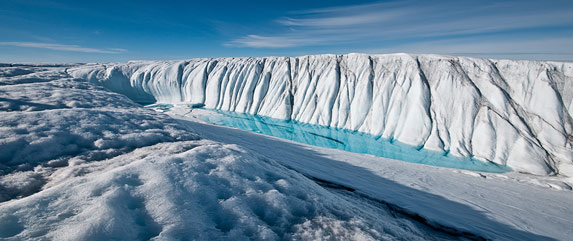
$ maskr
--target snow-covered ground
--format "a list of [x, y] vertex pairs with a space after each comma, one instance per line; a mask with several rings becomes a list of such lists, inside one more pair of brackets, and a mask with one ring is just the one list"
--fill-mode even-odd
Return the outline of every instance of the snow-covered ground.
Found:
[[199, 138], [193, 130], [167, 116], [142, 107], [123, 96], [86, 82], [72, 78], [65, 72], [68, 66], [48, 68], [44, 66], [4, 67], [0, 87], [0, 127], [1, 172], [0, 177], [0, 240], [44, 239], [61, 240], [195, 240], [230, 239], [234, 240], [257, 239], [265, 240], [282, 239], [312, 240], [329, 238], [363, 240], [404, 238], [413, 240], [449, 238], [451, 234], [434, 230], [428, 226], [371, 200], [354, 197], [352, 193], [348, 193], [315, 181], [270, 159], [248, 152], [236, 145], [229, 145]]
[[0, 172], [0, 201], [9, 200], [16, 197], [36, 192], [50, 180], [57, 179], [57, 170], [63, 167], [107, 159], [138, 148], [164, 142], [198, 139], [196, 135], [182, 128], [169, 117], [155, 114], [152, 110], [143, 109], [123, 95], [113, 93], [89, 83], [71, 78], [65, 71], [65, 67], [46, 68], [42, 67], [24, 67], [3, 68], [3, 75], [0, 80]]
[[[248, 239], [357, 240], [382, 239], [395, 240], [471, 239], [529, 240], [566, 240], [573, 235], [573, 194], [563, 176], [536, 176], [514, 172], [499, 174], [473, 172], [408, 163], [395, 160], [306, 145], [249, 132], [204, 123], [197, 116], [213, 114], [201, 109], [190, 110], [187, 105], [176, 106], [165, 114], [144, 108], [123, 95], [111, 92], [112, 86], [99, 87], [79, 76], [76, 71], [102, 67], [98, 65], [69, 65], [41, 66], [20, 65], [0, 68], [0, 229], [0, 239], [13, 240], [31, 239], [76, 240], [143, 239], [166, 240]], [[124, 85], [123, 81], [110, 84]]]

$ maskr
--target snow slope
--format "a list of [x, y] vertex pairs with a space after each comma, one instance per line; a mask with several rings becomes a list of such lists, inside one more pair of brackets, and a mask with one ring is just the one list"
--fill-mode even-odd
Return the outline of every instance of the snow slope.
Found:
[[285, 239], [308, 240], [332, 237], [341, 240], [373, 240], [402, 238], [416, 240], [440, 237], [440, 234], [423, 228], [421, 224], [405, 219], [396, 219], [387, 211], [365, 203], [354, 203], [341, 196], [332, 193], [301, 175], [274, 162], [246, 153], [237, 147], [204, 140], [160, 144], [143, 148], [105, 161], [76, 166], [73, 171], [87, 173], [81, 176], [69, 177], [56, 186], [35, 195], [0, 206], [0, 237], [15, 240], [35, 238], [47, 238], [55, 240], [157, 240], [274, 240]]
[[412, 55], [402, 54], [380, 55], [349, 54], [345, 55], [321, 55], [296, 57], [194, 59], [187, 61], [137, 61], [115, 64], [98, 64], [81, 66], [68, 70], [75, 77], [97, 83], [113, 91], [124, 94], [137, 102], [146, 103], [182, 103], [203, 104], [208, 108], [250, 113], [282, 119], [292, 119], [303, 122], [360, 131], [416, 146], [460, 156], [470, 156], [476, 159], [508, 166], [517, 171], [540, 175], [555, 174], [573, 177], [573, 63], [496, 60], [429, 55]]
[[370, 200], [365, 200], [325, 187], [299, 173], [260, 155], [247, 152], [235, 145], [227, 145], [200, 138], [191, 129], [166, 115], [143, 108], [122, 95], [111, 92], [87, 82], [71, 78], [65, 70], [70, 67], [18, 66], [1, 68], [0, 89], [0, 240], [278, 240], [310, 240], [323, 239], [356, 240], [404, 239], [417, 240], [457, 238], [447, 233], [434, 230], [422, 223], [399, 214]]

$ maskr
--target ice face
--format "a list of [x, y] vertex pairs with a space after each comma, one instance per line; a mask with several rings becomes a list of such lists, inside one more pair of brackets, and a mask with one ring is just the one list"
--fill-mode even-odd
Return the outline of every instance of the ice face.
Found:
[[188, 61], [130, 62], [122, 64], [86, 65], [68, 70], [73, 76], [98, 83], [113, 91], [123, 93], [137, 102], [171, 104], [186, 103], [203, 105], [207, 108], [252, 114], [362, 132], [426, 149], [508, 166], [517, 171], [543, 175], [552, 174], [573, 175], [573, 159], [572, 142], [573, 124], [570, 107], [573, 102], [573, 63], [496, 60], [428, 55], [411, 55], [403, 54], [381, 55], [350, 54], [346, 55], [322, 55], [295, 57], [193, 59]]

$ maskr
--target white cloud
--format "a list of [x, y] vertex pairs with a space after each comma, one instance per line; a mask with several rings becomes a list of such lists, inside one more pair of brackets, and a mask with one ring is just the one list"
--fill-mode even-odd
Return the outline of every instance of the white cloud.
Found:
[[230, 41], [227, 46], [259, 48], [288, 48], [293, 47], [359, 43], [363, 41], [386, 41], [413, 40], [422, 42], [431, 37], [439, 37], [458, 38], [478, 34], [486, 34], [531, 28], [563, 26], [571, 26], [573, 22], [573, 4], [563, 1], [541, 2], [537, 1], [501, 2], [487, 1], [444, 1], [440, 2], [426, 1], [386, 2], [305, 10], [277, 19], [274, 33], [251, 33]]
[[241, 47], [264, 48], [281, 48], [312, 44], [317, 39], [305, 38], [294, 38], [277, 36], [267, 37], [269, 36], [249, 35], [244, 37], [236, 39], [226, 44], [226, 46], [235, 47]]
[[29, 42], [0, 42], [0, 45], [7, 46], [23, 47], [34, 48], [40, 48], [53, 50], [64, 51], [78, 52], [89, 53], [99, 53], [114, 54], [126, 52], [127, 50], [118, 48], [102, 49], [91, 48], [83, 47], [76, 45], [53, 44], [49, 43]]
[[493, 41], [487, 38], [465, 38], [448, 40], [428, 41], [417, 43], [412, 43], [399, 45], [387, 48], [377, 49], [362, 50], [363, 52], [374, 53], [393, 53], [397, 52], [420, 53], [428, 53], [452, 55], [474, 56], [494, 58], [526, 59], [547, 60], [573, 60], [573, 37], [566, 37], [552, 38], [542, 36], [536, 39], [521, 40], [515, 39], [497, 40]]
[[287, 17], [276, 21], [282, 25], [289, 26], [315, 27], [329, 27], [348, 26], [362, 24], [367, 24], [379, 22], [389, 18], [380, 14], [364, 14], [362, 15], [338, 16], [334, 17], [314, 18], [299, 19]]

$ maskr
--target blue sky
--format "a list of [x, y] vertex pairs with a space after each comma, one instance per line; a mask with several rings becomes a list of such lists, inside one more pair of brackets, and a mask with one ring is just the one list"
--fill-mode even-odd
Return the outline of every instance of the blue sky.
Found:
[[104, 62], [140, 59], [185, 59], [197, 57], [282, 56], [330, 53], [339, 54], [352, 52], [371, 53], [429, 53], [497, 58], [547, 60], [573, 60], [573, 1], [488, 1], [301, 1], [253, 1], [246, 3], [239, 1], [141, 1], [101, 0], [97, 1], [41, 0], [0, 0], [0, 62]]

